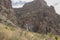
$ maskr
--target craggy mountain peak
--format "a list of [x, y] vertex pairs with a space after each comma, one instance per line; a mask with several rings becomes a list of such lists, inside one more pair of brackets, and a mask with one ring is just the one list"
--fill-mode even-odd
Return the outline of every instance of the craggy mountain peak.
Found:
[[[43, 0], [34, 0], [34, 1], [27, 3], [21, 8], [15, 9], [17, 16], [18, 19], [17, 20], [19, 26], [23, 28], [27, 28], [27, 26], [29, 30], [34, 32], [45, 33], [46, 34], [47, 33], [60, 34], [60, 28], [59, 23], [60, 25], [59, 19], [60, 21], [58, 14], [56, 12], [54, 7], [52, 6], [48, 6], [46, 2]], [[20, 24], [22, 25], [19, 25]], [[59, 28], [59, 29], [58, 30], [58, 28]]]
[[[33, 10], [45, 7], [46, 5], [47, 7], [47, 3], [43, 0], [34, 0], [34, 1], [27, 3], [23, 6], [24, 9], [29, 10]], [[26, 9], [26, 7], [27, 7], [27, 8]]]
[[35, 0], [31, 2], [27, 3], [21, 8], [12, 8], [11, 0], [0, 0], [0, 5], [1, 3], [0, 8], [0, 17], [1, 23], [8, 25], [14, 25], [15, 27], [15, 25], [20, 27], [21, 28], [28, 29], [29, 31], [41, 33], [46, 34], [51, 33], [60, 35], [60, 21], [59, 17], [60, 19], [60, 15], [57, 14], [53, 6], [48, 6], [46, 2], [43, 0]]
[[45, 4], [43, 3], [47, 4], [46, 3], [45, 0], [34, 0], [34, 2], [37, 2], [38, 4], [38, 2], [42, 4]]

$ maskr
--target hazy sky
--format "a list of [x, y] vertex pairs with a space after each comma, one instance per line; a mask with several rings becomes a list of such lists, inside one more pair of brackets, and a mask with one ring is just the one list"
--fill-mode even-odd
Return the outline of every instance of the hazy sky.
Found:
[[29, 2], [34, 0], [11, 0], [14, 2], [24, 1]]
[[52, 5], [54, 6], [57, 13], [60, 14], [60, 0], [45, 0], [49, 6]]
[[12, 0], [13, 6], [14, 8], [18, 8], [23, 6], [25, 4], [17, 4], [15, 5], [13, 4], [20, 1], [25, 2], [30, 2], [34, 0]]
[[[60, 14], [60, 0], [45, 0], [49, 6], [52, 5], [54, 6], [57, 13]], [[12, 0], [14, 4], [15, 3], [20, 1], [24, 1], [27, 2], [34, 1], [32, 0]], [[20, 5], [22, 4], [17, 4], [13, 6], [15, 8], [18, 7], [16, 8], [21, 7], [25, 4]]]

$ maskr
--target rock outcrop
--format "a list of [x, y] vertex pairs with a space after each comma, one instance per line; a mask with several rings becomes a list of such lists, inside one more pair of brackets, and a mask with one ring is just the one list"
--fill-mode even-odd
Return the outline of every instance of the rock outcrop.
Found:
[[16, 18], [15, 14], [16, 14], [12, 7], [11, 0], [0, 0], [0, 18], [2, 21], [2, 23], [7, 24], [5, 23], [9, 24], [6, 22], [8, 20], [12, 22], [8, 22], [11, 24], [12, 23], [16, 24], [17, 22], [16, 23]]
[[12, 0], [0, 0], [0, 5], [1, 5], [7, 8], [12, 8], [11, 1]]
[[[54, 7], [52, 6], [48, 6], [46, 2], [43, 0], [35, 0], [31, 2], [27, 3], [21, 8], [19, 8], [13, 9], [11, 4], [11, 0], [0, 0], [0, 21], [5, 24], [10, 24], [8, 25], [12, 24], [10, 25], [16, 25], [22, 28], [25, 28], [29, 30], [29, 31], [42, 33], [47, 34], [48, 33], [59, 34], [60, 36], [60, 18], [59, 20], [60, 16], [60, 15], [58, 15], [55, 11]], [[2, 22], [1, 20], [2, 18]]]
[[[16, 14], [17, 14], [17, 22], [18, 22], [18, 24], [20, 27], [23, 27], [23, 28], [28, 28], [30, 31], [33, 31], [33, 32], [45, 33], [46, 34], [46, 33], [50, 33], [50, 32], [55, 34], [60, 34], [60, 26], [59, 25], [60, 25], [60, 22], [59, 22], [60, 20], [58, 18], [60, 18], [60, 17], [58, 17], [58, 14], [55, 11], [54, 7], [52, 6], [48, 6], [47, 3], [44, 0], [35, 0], [33, 1], [24, 5], [23, 8], [19, 8], [14, 10], [17, 12]], [[59, 21], [58, 20], [59, 20]]]

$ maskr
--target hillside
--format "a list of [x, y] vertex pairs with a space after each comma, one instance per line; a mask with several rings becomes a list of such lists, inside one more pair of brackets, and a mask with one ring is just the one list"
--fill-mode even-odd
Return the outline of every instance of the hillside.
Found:
[[12, 8], [12, 5], [10, 0], [0, 0], [0, 40], [60, 40], [60, 15], [57, 14], [54, 7], [52, 6], [48, 6], [46, 2], [43, 0], [35, 0], [31, 2], [27, 3], [21, 8], [14, 8], [16, 9]]
[[35, 0], [31, 2], [27, 3], [21, 8], [12, 8], [12, 5], [10, 0], [0, 0], [0, 40], [60, 40], [60, 15], [57, 14], [54, 7], [52, 6], [48, 6], [46, 2], [43, 0]]
[[5, 25], [0, 23], [0, 40], [60, 40], [60, 37], [56, 35], [50, 34], [47, 35], [43, 34], [36, 33], [27, 31], [28, 30], [24, 30], [17, 27], [9, 26]]

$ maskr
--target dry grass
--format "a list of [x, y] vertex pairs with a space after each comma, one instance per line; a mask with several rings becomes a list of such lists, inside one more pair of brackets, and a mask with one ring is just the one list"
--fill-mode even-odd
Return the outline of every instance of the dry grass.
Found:
[[60, 40], [60, 36], [49, 34], [47, 35], [35, 33], [24, 30], [14, 27], [10, 27], [2, 24], [0, 24], [0, 40]]

